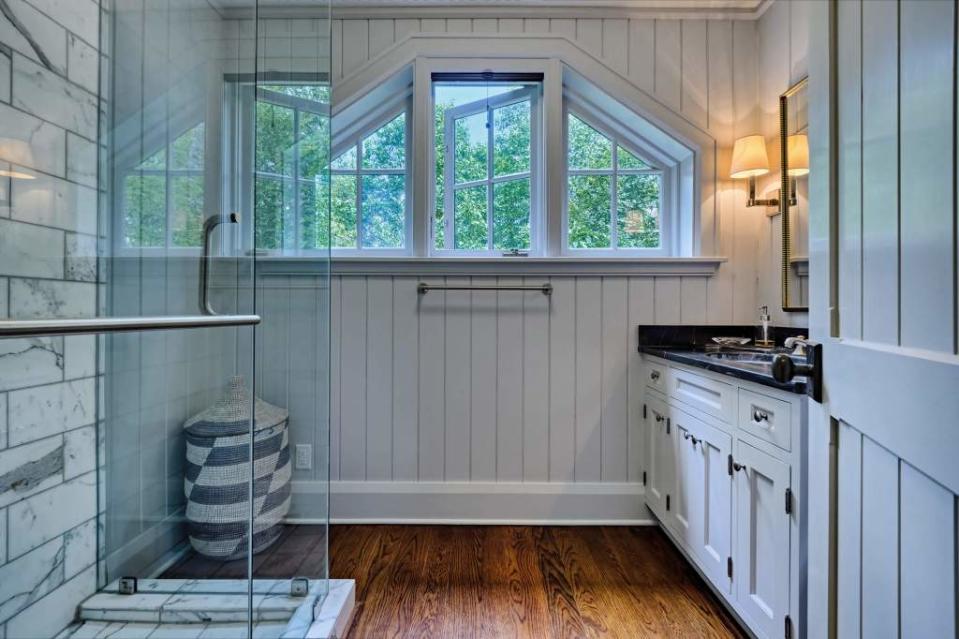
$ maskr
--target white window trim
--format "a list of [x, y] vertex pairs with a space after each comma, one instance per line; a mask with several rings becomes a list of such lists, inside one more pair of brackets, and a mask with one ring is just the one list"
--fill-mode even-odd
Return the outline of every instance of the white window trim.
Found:
[[[543, 254], [542, 235], [539, 230], [542, 225], [542, 177], [541, 166], [542, 142], [541, 87], [537, 84], [492, 97], [488, 99], [462, 105], [448, 110], [444, 119], [444, 144], [446, 157], [444, 163], [444, 236], [450, 243], [455, 243], [455, 191], [483, 185], [487, 188], [487, 250], [467, 250], [451, 248], [436, 248], [435, 243], [435, 219], [430, 210], [431, 235], [430, 240], [431, 254], [440, 257], [462, 256], [473, 257], [503, 256], [504, 252], [493, 247], [494, 220], [493, 196], [495, 184], [526, 178], [530, 180], [530, 244], [527, 255], [534, 256]], [[530, 101], [530, 171], [495, 177], [493, 169], [495, 128], [490, 125], [487, 135], [487, 176], [483, 179], [457, 184], [454, 179], [455, 171], [454, 124], [457, 119], [485, 112], [489, 115], [495, 109], [522, 102]], [[436, 184], [435, 161], [432, 165], [434, 177], [432, 184]], [[435, 188], [430, 201], [435, 203]]]
[[[563, 189], [563, 210], [561, 235], [562, 247], [561, 254], [572, 258], [587, 257], [668, 257], [675, 254], [675, 220], [677, 216], [675, 204], [676, 172], [674, 168], [663, 164], [637, 137], [625, 134], [598, 110], [564, 93], [563, 110], [564, 175], [566, 183]], [[657, 248], [618, 247], [616, 242], [618, 231], [617, 217], [618, 175], [654, 174], [660, 176], [660, 229], [661, 245]], [[611, 247], [588, 249], [570, 247], [568, 236], [569, 226], [568, 187], [569, 177], [576, 175], [611, 175], [610, 238]], [[612, 167], [608, 169], [573, 169], [569, 168], [568, 127], [570, 113], [609, 139], [612, 145]], [[619, 169], [618, 164], [618, 149], [620, 145], [650, 166], [652, 170], [636, 169]]]
[[[399, 99], [388, 103], [374, 112], [358, 118], [349, 129], [348, 136], [335, 136], [331, 146], [331, 162], [352, 147], [356, 149], [356, 167], [352, 169], [331, 169], [331, 180], [333, 175], [351, 175], [357, 177], [356, 200], [356, 229], [357, 243], [355, 247], [331, 247], [330, 254], [334, 257], [345, 257], [360, 256], [373, 258], [380, 257], [412, 256], [412, 208], [411, 203], [412, 175], [410, 171], [412, 147], [412, 122], [413, 118], [411, 97], [408, 93]], [[362, 175], [404, 175], [404, 246], [395, 248], [363, 247], [362, 214]], [[403, 169], [362, 169], [362, 141], [401, 114], [405, 114], [405, 160]]]

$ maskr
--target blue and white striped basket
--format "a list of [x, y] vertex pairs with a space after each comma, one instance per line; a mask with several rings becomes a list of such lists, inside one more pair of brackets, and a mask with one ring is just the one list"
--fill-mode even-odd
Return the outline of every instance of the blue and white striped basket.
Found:
[[250, 510], [249, 501], [249, 483], [250, 407], [254, 404], [253, 554], [259, 553], [276, 541], [282, 530], [281, 522], [289, 511], [291, 496], [291, 468], [288, 433], [288, 411], [251, 397], [241, 376], [231, 378], [228, 390], [213, 406], [191, 418], [184, 425], [187, 443], [187, 465], [184, 487], [187, 500], [186, 514], [190, 543], [196, 551], [205, 556], [225, 561], [243, 558], [247, 555]]

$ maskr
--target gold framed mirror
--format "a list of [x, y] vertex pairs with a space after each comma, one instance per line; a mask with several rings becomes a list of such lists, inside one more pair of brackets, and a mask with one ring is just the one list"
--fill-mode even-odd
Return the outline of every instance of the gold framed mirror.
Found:
[[782, 246], [782, 280], [781, 285], [783, 312], [808, 312], [808, 175], [809, 171], [807, 78], [803, 78], [780, 96], [780, 168], [781, 182], [779, 204]]

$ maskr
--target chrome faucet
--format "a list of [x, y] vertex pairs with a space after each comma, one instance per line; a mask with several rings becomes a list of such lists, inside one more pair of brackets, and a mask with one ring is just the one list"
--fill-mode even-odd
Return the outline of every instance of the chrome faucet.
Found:
[[793, 349], [792, 355], [803, 357], [806, 357], [806, 348], [811, 344], [804, 335], [795, 336], [795, 337], [787, 337], [784, 341], [785, 348], [789, 349]]

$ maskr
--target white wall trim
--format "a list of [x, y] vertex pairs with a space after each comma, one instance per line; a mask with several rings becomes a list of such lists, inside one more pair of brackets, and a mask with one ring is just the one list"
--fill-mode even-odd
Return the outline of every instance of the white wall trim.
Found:
[[[644, 489], [641, 483], [456, 482], [388, 482], [332, 481], [329, 488], [330, 518], [332, 523], [509, 524], [522, 525], [646, 525], [654, 523], [645, 506]], [[316, 501], [328, 498], [324, 482], [293, 481], [294, 500], [288, 521], [301, 521], [300, 514], [315, 513]]]

